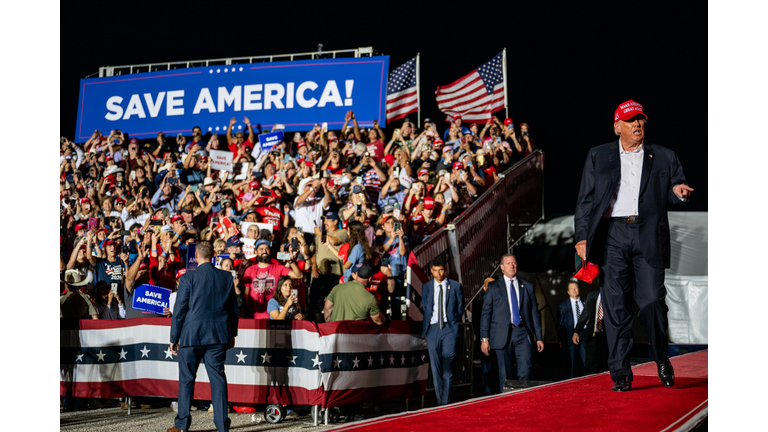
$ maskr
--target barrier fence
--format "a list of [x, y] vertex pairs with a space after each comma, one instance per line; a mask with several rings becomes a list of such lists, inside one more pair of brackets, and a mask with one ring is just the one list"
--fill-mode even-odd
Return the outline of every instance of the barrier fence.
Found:
[[501, 180], [495, 184], [450, 224], [442, 228], [413, 251], [416, 260], [425, 275], [429, 275], [428, 268], [429, 262], [437, 256], [442, 256], [452, 264], [449, 270], [450, 277], [462, 283], [465, 299], [465, 305], [469, 306], [470, 300], [483, 285], [483, 280], [493, 274], [500, 262], [501, 256], [508, 252], [537, 222], [543, 219], [543, 179], [544, 155], [541, 150], [537, 150], [500, 175]]
[[[227, 376], [229, 401], [236, 404], [318, 405], [326, 407], [398, 397], [411, 397], [425, 394], [429, 362], [425, 341], [420, 336], [422, 323], [411, 321], [394, 321], [386, 327], [363, 321], [349, 321], [321, 324], [304, 321], [282, 321], [241, 319], [234, 348], [227, 351], [225, 366]], [[138, 318], [123, 320], [81, 320], [61, 329], [60, 358], [60, 395], [65, 396], [100, 398], [113, 398], [129, 396], [155, 396], [172, 398], [178, 396], [178, 357], [169, 352], [170, 318]], [[194, 399], [210, 400], [210, 387], [205, 367], [201, 363], [197, 376]]]

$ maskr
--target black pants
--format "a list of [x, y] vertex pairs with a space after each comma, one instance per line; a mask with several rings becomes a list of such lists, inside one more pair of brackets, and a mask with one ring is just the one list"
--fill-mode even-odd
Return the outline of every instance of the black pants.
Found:
[[592, 336], [588, 342], [581, 341], [586, 344], [585, 374], [592, 374], [602, 372], [608, 370], [608, 346], [605, 332], [597, 332], [593, 338]]
[[639, 307], [638, 318], [649, 338], [652, 357], [657, 363], [668, 359], [667, 318], [668, 309], [665, 302], [666, 290], [664, 283], [665, 269], [650, 266], [643, 256], [639, 239], [639, 224], [629, 224], [613, 218], [602, 223], [608, 223], [604, 259], [602, 269], [604, 281], [601, 291], [604, 310], [604, 321], [609, 355], [608, 364], [612, 379], [616, 381], [622, 375], [632, 377], [629, 354], [633, 345], [632, 330], [634, 305], [633, 297]]

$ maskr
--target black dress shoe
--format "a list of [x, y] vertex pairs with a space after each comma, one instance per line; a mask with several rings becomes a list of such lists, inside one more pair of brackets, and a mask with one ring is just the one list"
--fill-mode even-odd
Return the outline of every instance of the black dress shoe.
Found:
[[631, 390], [631, 378], [628, 376], [620, 376], [617, 380], [612, 388], [613, 391], [623, 392]]
[[674, 374], [674, 370], [669, 359], [668, 359], [661, 363], [657, 365], [658, 371], [658, 375], [661, 381], [665, 386], [670, 387], [674, 386], [674, 381], [675, 377]]

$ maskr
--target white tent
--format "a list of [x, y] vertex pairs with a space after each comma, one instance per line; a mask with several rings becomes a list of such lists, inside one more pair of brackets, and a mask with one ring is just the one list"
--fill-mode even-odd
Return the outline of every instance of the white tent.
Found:
[[[670, 342], [682, 344], [708, 344], [708, 212], [668, 212], [670, 226], [671, 248], [671, 268], [666, 271], [666, 283]], [[573, 214], [539, 223], [526, 238], [535, 239], [540, 242], [543, 238], [546, 244], [553, 246], [566, 242], [572, 244], [574, 235]]]

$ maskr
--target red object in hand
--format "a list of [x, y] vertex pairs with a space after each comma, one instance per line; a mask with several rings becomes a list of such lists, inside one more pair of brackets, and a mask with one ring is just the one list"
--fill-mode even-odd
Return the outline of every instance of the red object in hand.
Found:
[[575, 278], [588, 283], [592, 283], [593, 280], [597, 278], [599, 273], [599, 269], [598, 265], [585, 261], [582, 267], [574, 276]]

